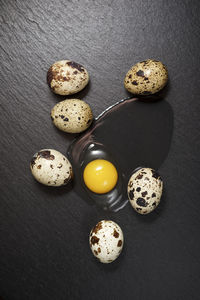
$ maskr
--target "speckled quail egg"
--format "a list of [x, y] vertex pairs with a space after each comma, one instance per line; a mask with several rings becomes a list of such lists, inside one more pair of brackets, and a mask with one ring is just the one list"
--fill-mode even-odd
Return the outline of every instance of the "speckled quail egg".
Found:
[[119, 225], [114, 222], [110, 220], [102, 220], [91, 230], [89, 238], [90, 247], [94, 255], [100, 262], [105, 263], [110, 263], [117, 259], [117, 258], [120, 254], [122, 250], [124, 242], [123, 233]]
[[165, 66], [159, 61], [151, 59], [150, 59], [143, 61], [136, 64], [128, 71], [125, 77], [124, 84], [126, 89], [130, 92], [137, 95], [148, 95], [156, 93], [163, 89], [166, 84], [167, 84], [168, 78], [168, 72]]
[[87, 129], [91, 124], [93, 119], [93, 115], [90, 106], [85, 102], [81, 100], [77, 99], [68, 99], [63, 101], [62, 101], [55, 105], [52, 110], [51, 113], [51, 117], [54, 124], [57, 128], [63, 131], [70, 133], [79, 133]]
[[32, 174], [37, 181], [45, 185], [52, 186], [58, 186], [65, 185], [69, 182], [72, 177], [72, 167], [69, 161], [64, 155], [57, 151], [52, 149], [42, 149], [34, 155], [31, 161], [30, 166]]
[[49, 69], [47, 73], [47, 83], [54, 93], [61, 95], [68, 95], [76, 93], [80, 91], [88, 84], [89, 80], [89, 75], [86, 69], [81, 65], [75, 62], [68, 60], [62, 60], [54, 63]]
[[143, 214], [147, 214], [153, 211], [158, 205], [160, 201], [161, 195], [162, 197], [163, 184], [162, 180], [159, 174], [154, 170], [150, 168], [141, 168], [134, 173], [133, 173], [129, 180], [127, 192], [128, 192], [128, 197], [132, 206], [138, 213]]

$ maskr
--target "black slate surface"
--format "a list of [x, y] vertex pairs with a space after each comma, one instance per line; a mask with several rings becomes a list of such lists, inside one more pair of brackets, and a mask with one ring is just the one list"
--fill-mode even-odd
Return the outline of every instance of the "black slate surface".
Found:
[[[199, 183], [199, 89], [200, 79], [199, 64], [200, 60], [199, 19], [200, 1], [194, 1], [68, 1], [22, 1], [0, 0], [1, 37], [0, 51], [1, 57], [0, 86], [1, 92], [0, 186], [0, 271], [1, 279], [0, 294], [4, 300], [93, 299], [199, 299], [200, 287], [200, 223], [199, 212], [200, 208]], [[95, 117], [107, 107], [128, 95], [123, 86], [123, 80], [126, 73], [133, 64], [147, 58], [155, 58], [164, 62], [168, 67], [170, 78], [169, 90], [165, 100], [170, 105], [173, 112], [173, 135], [168, 155], [159, 170], [165, 182], [165, 190], [162, 202], [156, 212], [144, 217], [136, 214], [130, 205], [117, 213], [107, 213], [90, 206], [73, 192], [70, 187], [54, 189], [43, 186], [34, 181], [29, 170], [29, 161], [35, 152], [43, 148], [54, 148], [65, 154], [72, 138], [56, 129], [50, 120], [49, 113], [54, 104], [65, 98], [54, 95], [46, 84], [46, 71], [54, 61], [62, 59], [71, 59], [86, 66], [91, 76], [90, 85], [76, 96], [87, 101], [92, 107]], [[108, 265], [99, 264], [93, 257], [88, 246], [88, 234], [92, 226], [103, 218], [110, 218], [118, 223], [124, 231], [125, 241], [124, 251], [115, 263]]]

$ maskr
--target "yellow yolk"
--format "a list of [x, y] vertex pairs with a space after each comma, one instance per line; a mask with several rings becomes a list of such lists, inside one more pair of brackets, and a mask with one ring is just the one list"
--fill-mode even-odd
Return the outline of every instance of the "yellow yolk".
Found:
[[84, 182], [88, 189], [89, 189], [93, 192], [100, 194], [103, 194], [108, 192], [112, 190], [115, 186], [117, 182], [118, 178], [118, 174], [116, 169], [114, 165], [110, 162], [106, 160], [100, 159], [96, 159], [98, 160], [94, 160], [87, 164], [87, 165], [84, 170], [83, 175]]

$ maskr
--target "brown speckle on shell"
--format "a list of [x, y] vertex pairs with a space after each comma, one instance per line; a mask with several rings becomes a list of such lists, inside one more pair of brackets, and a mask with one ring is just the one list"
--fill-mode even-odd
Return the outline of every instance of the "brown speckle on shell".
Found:
[[[68, 61], [70, 62], [65, 63], [71, 67], [76, 69], [80, 71], [80, 72], [84, 72], [84, 67], [81, 65], [73, 61]], [[75, 74], [77, 74], [76, 72]]]
[[91, 241], [92, 245], [96, 244], [97, 243], [98, 245], [99, 239], [97, 236], [92, 236]]
[[141, 211], [142, 209], [143, 208], [136, 207], [137, 212], [138, 211]]
[[97, 224], [93, 229], [92, 232], [96, 234], [98, 233], [98, 231], [102, 229], [102, 221], [101, 221], [98, 223]]
[[141, 174], [137, 174], [139, 175], [135, 178], [138, 179], [142, 179], [143, 175]]
[[147, 205], [147, 203], [144, 198], [139, 197], [136, 201], [136, 202], [139, 206], [146, 207]]
[[142, 197], [145, 197], [147, 195], [147, 191], [141, 193]]
[[98, 253], [95, 249], [94, 251], [94, 252], [97, 257]]
[[131, 180], [128, 185], [130, 188], [133, 186], [133, 182]]
[[38, 152], [38, 156], [40, 156], [42, 158], [49, 160], [54, 160], [55, 158], [55, 156], [50, 154], [52, 153], [48, 150], [46, 150]]
[[33, 157], [31, 160], [31, 167], [32, 169], [35, 164], [36, 164], [37, 154], [34, 156]]
[[134, 197], [134, 193], [133, 190], [130, 190], [129, 193], [129, 198], [131, 201]]
[[136, 75], [139, 76], [144, 77], [144, 72], [142, 70], [138, 70], [140, 71], [136, 72]]
[[156, 179], [160, 178], [160, 176], [156, 171], [152, 169], [151, 172], [152, 170], [152, 177], [154, 177]]
[[120, 247], [122, 246], [122, 240], [119, 240], [117, 246]]
[[114, 229], [113, 235], [116, 239], [117, 238], [119, 237], [119, 233]]

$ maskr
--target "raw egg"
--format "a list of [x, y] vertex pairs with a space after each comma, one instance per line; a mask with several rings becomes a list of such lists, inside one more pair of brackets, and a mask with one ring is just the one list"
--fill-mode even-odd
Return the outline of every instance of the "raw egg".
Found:
[[[104, 210], [117, 211], [121, 209], [129, 202], [127, 194], [127, 190], [128, 182], [135, 169], [142, 166], [151, 166], [155, 169], [158, 170], [168, 153], [170, 145], [173, 127], [173, 113], [170, 105], [165, 101], [150, 102], [146, 103], [136, 98], [129, 98], [118, 102], [112, 106], [108, 108], [95, 119], [90, 127], [76, 138], [70, 146], [67, 153], [69, 159], [72, 165], [74, 174], [74, 188], [76, 193], [89, 204], [96, 205]], [[117, 169], [118, 178], [116, 184], [112, 183], [107, 192], [100, 193], [92, 171], [89, 176], [84, 178], [84, 170], [91, 165], [89, 163], [96, 160], [104, 160], [111, 163]], [[108, 171], [108, 178], [112, 177]]]
[[83, 176], [85, 185], [93, 192], [99, 194], [104, 194], [112, 190], [115, 186], [117, 182], [118, 176], [117, 170], [116, 169], [114, 165], [110, 162], [106, 160], [102, 159], [96, 159], [87, 164], [87, 165], [84, 170]]

